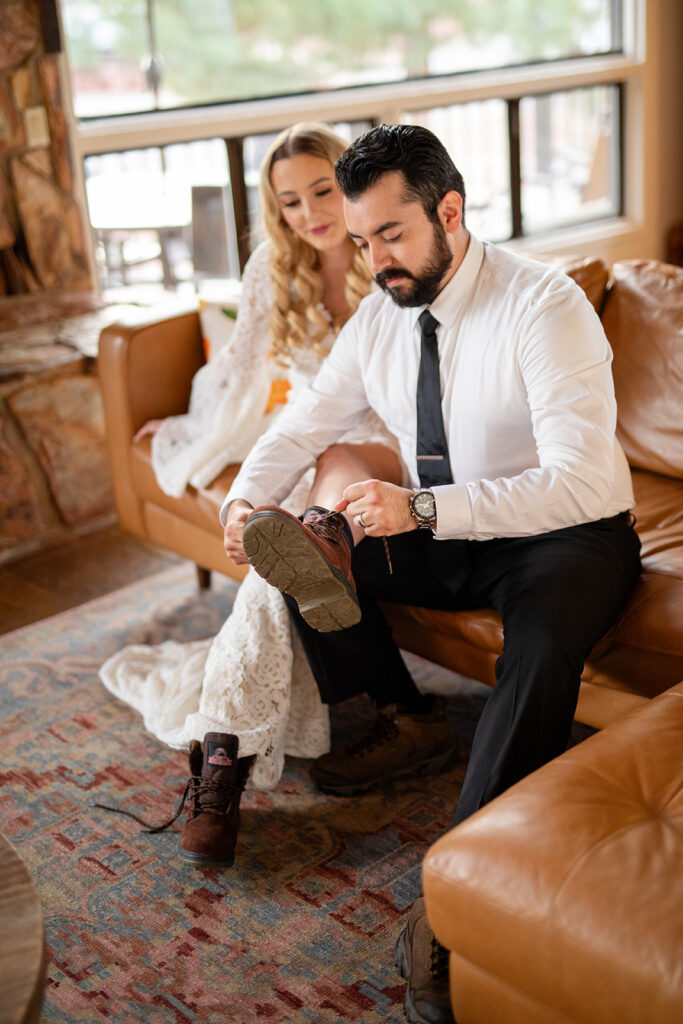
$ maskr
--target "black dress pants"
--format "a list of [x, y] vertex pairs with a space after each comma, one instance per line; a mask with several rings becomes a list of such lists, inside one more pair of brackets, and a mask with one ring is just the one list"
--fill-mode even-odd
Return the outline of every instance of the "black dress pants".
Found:
[[504, 631], [504, 649], [495, 666], [497, 684], [487, 701], [476, 730], [471, 755], [455, 819], [457, 823], [566, 748], [576, 706], [582, 666], [592, 647], [613, 623], [640, 571], [640, 543], [627, 512], [610, 518], [529, 537], [495, 539], [488, 541], [435, 540], [430, 531], [415, 531], [389, 538], [393, 571], [390, 575], [382, 541], [367, 537], [354, 549], [353, 570], [362, 611], [361, 623], [341, 632], [319, 633], [305, 624], [292, 600], [287, 602], [324, 702], [335, 703], [365, 691], [381, 703], [401, 700], [415, 692], [415, 686], [376, 601], [380, 600], [448, 610], [494, 607], [501, 615]]

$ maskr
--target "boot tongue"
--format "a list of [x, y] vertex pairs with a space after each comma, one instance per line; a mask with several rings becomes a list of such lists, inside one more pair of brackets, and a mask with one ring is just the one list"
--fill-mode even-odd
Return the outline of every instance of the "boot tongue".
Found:
[[201, 776], [203, 761], [203, 756], [201, 743], [197, 740], [192, 740], [189, 746], [188, 752], [190, 773], [193, 776]]
[[301, 521], [305, 524], [308, 524], [316, 522], [329, 516], [330, 514], [330, 510], [324, 507], [318, 506], [310, 506], [306, 508]]
[[237, 773], [238, 751], [239, 742], [238, 737], [231, 734], [207, 733], [204, 738], [203, 749], [204, 756], [201, 775], [205, 778], [219, 777], [221, 781], [230, 782], [235, 778]]

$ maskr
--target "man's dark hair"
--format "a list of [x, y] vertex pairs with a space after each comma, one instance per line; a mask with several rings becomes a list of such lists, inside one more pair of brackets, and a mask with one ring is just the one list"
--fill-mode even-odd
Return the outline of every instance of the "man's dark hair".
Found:
[[354, 202], [385, 173], [399, 171], [405, 176], [405, 200], [420, 202], [427, 216], [433, 221], [437, 219], [436, 211], [440, 201], [448, 191], [454, 190], [462, 196], [464, 224], [465, 188], [463, 179], [440, 140], [426, 128], [413, 125], [388, 125], [382, 124], [366, 132], [353, 142], [338, 159], [335, 165], [336, 180], [344, 196]]

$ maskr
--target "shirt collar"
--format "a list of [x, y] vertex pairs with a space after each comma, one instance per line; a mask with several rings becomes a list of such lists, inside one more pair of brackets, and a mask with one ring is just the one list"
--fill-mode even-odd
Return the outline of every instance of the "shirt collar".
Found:
[[413, 327], [419, 326], [418, 319], [424, 309], [429, 308], [436, 319], [445, 326], [452, 326], [456, 321], [462, 306], [469, 296], [480, 270], [484, 257], [484, 245], [480, 240], [470, 233], [468, 247], [462, 262], [455, 273], [429, 307], [423, 306], [416, 310], [413, 322]]

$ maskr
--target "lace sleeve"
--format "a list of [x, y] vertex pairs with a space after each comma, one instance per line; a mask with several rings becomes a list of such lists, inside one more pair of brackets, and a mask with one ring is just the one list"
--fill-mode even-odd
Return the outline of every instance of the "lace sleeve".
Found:
[[229, 463], [241, 461], [282, 407], [266, 413], [274, 367], [268, 356], [270, 345], [269, 325], [271, 300], [269, 247], [263, 242], [253, 253], [244, 271], [237, 322], [230, 340], [213, 359], [198, 371], [193, 381], [188, 413], [167, 418], [152, 439], [152, 463], [160, 488], [173, 497], [180, 497], [189, 481], [196, 486], [205, 486]]

